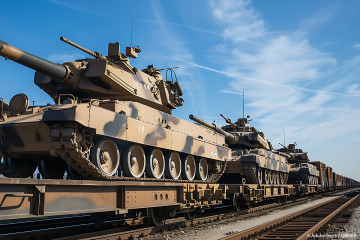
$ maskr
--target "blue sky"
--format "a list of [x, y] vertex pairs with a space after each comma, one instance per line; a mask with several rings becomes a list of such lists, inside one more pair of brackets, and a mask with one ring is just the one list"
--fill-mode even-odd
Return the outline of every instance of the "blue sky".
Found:
[[[251, 116], [253, 125], [264, 133], [276, 149], [283, 140], [285, 131], [286, 143], [298, 142], [298, 146], [309, 152], [310, 160], [322, 161], [333, 168], [338, 173], [360, 180], [360, 26], [360, 2], [355, 0], [343, 1], [284, 1], [230, 1], [188, 1], [88, 1], [2, 1], [1, 28], [0, 39], [19, 48], [58, 63], [88, 56], [84, 53], [60, 41], [58, 37], [63, 36], [91, 50], [107, 54], [107, 43], [119, 41], [123, 51], [131, 42], [131, 26], [133, 21], [133, 46], [139, 45], [142, 51], [138, 59], [131, 60], [132, 65], [140, 69], [152, 64], [158, 68], [178, 66], [177, 75], [184, 91], [184, 106], [174, 111], [174, 115], [186, 119], [190, 113], [209, 121], [222, 125], [221, 113], [233, 120], [242, 116], [242, 90], [245, 89], [245, 112]], [[0, 96], [9, 101], [14, 94], [24, 92], [37, 104], [44, 104], [52, 100], [33, 83], [34, 71], [0, 58]]]

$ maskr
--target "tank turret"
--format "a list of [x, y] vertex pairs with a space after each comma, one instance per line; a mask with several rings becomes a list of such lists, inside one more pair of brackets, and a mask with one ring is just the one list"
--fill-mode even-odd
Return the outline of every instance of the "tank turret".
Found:
[[272, 146], [265, 137], [263, 133], [254, 128], [249, 126], [249, 118], [240, 118], [234, 123], [229, 119], [225, 117], [221, 114], [220, 116], [224, 118], [229, 125], [222, 127], [223, 130], [227, 132], [232, 134], [237, 137], [237, 141], [230, 141], [228, 144], [231, 146], [238, 148], [262, 148], [268, 150], [272, 150]]
[[314, 165], [310, 164], [309, 161], [310, 161], [307, 152], [303, 152], [303, 150], [299, 148], [296, 148], [296, 144], [295, 142], [286, 146], [280, 143], [279, 144], [284, 148], [278, 149], [279, 152], [288, 155], [288, 161], [291, 165], [289, 177], [289, 183], [293, 183], [296, 184], [301, 183], [313, 185], [317, 185], [319, 182], [319, 172]]
[[289, 155], [289, 159], [288, 160], [290, 163], [295, 162], [308, 162], [310, 161], [308, 157], [306, 152], [303, 152], [303, 150], [298, 148], [296, 148], [297, 143], [291, 144], [287, 145], [289, 146], [282, 145], [284, 144], [278, 143], [284, 148], [278, 149], [278, 151], [286, 154]]
[[165, 69], [157, 69], [151, 66], [141, 71], [131, 66], [129, 58], [136, 58], [141, 51], [139, 47], [126, 47], [126, 55], [121, 53], [119, 43], [110, 43], [108, 47], [108, 56], [104, 56], [97, 52], [93, 52], [78, 45], [65, 38], [61, 37], [61, 40], [93, 56], [96, 59], [82, 59], [61, 64], [54, 63], [31, 54], [14, 47], [0, 40], [0, 55], [33, 69], [36, 70], [34, 82], [52, 98], [56, 101], [61, 94], [71, 94], [76, 98], [83, 102], [92, 99], [105, 99], [131, 101], [138, 102], [153, 108], [170, 114], [172, 109], [182, 106], [183, 99], [181, 98], [182, 92], [179, 82], [172, 79], [168, 80], [163, 78], [160, 71]]

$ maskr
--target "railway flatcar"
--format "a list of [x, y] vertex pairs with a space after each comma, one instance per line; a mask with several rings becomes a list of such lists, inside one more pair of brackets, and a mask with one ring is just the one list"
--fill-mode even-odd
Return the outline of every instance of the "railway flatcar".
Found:
[[333, 176], [332, 167], [328, 166], [327, 165], [326, 172], [326, 173], [329, 185], [328, 188], [328, 190], [332, 190], [334, 189], [333, 180]]
[[322, 163], [324, 162], [316, 161], [311, 161], [310, 164], [314, 165], [319, 172], [319, 184], [321, 185], [321, 189], [324, 191], [330, 190], [329, 189], [329, 181], [327, 173], [327, 169], [326, 164]]

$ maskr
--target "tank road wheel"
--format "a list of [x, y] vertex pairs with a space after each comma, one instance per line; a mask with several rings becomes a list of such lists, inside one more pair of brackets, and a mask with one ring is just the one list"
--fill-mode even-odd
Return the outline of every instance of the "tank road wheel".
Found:
[[204, 181], [207, 179], [208, 175], [208, 167], [207, 160], [204, 158], [198, 158], [196, 161], [196, 175], [197, 179]]
[[4, 169], [2, 170], [1, 174], [5, 176], [6, 177], [23, 178], [27, 178], [32, 176], [36, 169], [38, 164], [38, 160], [27, 159], [23, 159], [7, 157], [2, 158], [4, 159], [2, 164]]
[[147, 162], [146, 166], [147, 172], [151, 177], [156, 178], [161, 178], [163, 175], [165, 168], [165, 161], [164, 156], [161, 150], [157, 148], [156, 148], [154, 149], [153, 149], [147, 158]]
[[145, 154], [143, 149], [140, 145], [134, 144], [133, 143], [124, 153], [124, 161], [123, 159], [125, 173], [129, 176], [138, 178], [142, 176], [145, 170]]
[[67, 164], [61, 159], [51, 159], [49, 160], [40, 160], [39, 163], [38, 168], [41, 175], [43, 179], [62, 179], [64, 175], [67, 168]]
[[187, 180], [193, 180], [195, 176], [196, 168], [195, 160], [193, 156], [189, 155], [187, 155], [184, 162], [182, 172], [183, 178]]
[[287, 184], [288, 179], [289, 175], [288, 173], [284, 173], [284, 184]]
[[279, 172], [274, 172], [274, 183], [275, 185], [279, 185], [279, 180], [280, 182], [279, 176]]
[[269, 184], [271, 184], [271, 186], [274, 182], [274, 175], [273, 171], [269, 171]]
[[280, 172], [279, 175], [280, 184], [283, 185], [284, 183], [284, 173]]
[[148, 208], [147, 211], [147, 215], [148, 221], [152, 224], [156, 226], [162, 226], [164, 224], [164, 220], [165, 218], [163, 212], [162, 210], [161, 212], [161, 208]]
[[266, 169], [264, 171], [264, 176], [265, 184], [270, 184], [270, 178], [271, 174], [270, 176], [270, 170]]
[[263, 178], [263, 172], [261, 168], [257, 168], [257, 178], [258, 184], [260, 184], [261, 185], [263, 181], [262, 182]]
[[172, 153], [168, 155], [166, 159], [166, 166], [165, 170], [167, 178], [173, 179], [177, 179], [180, 177], [181, 171], [181, 160], [179, 154], [176, 152], [170, 152]]
[[99, 168], [100, 171], [104, 174], [108, 176], [112, 176], [116, 173], [119, 166], [120, 158], [119, 150], [116, 143], [113, 141], [109, 139], [104, 139], [97, 141], [92, 149], [91, 154], [91, 160], [94, 165]]
[[191, 211], [193, 212], [188, 212], [184, 213], [184, 215], [185, 219], [190, 220], [194, 220], [196, 216], [196, 211]]

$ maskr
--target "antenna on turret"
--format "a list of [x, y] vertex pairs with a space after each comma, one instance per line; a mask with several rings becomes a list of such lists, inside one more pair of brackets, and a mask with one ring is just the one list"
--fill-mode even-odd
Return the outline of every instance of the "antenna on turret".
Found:
[[284, 146], [286, 146], [285, 141], [285, 131], [283, 126], [284, 141]]
[[244, 88], [243, 90], [243, 119], [244, 117]]
[[132, 23], [131, 36], [131, 42], [130, 47], [132, 47], [132, 43], [133, 33], [133, 17], [132, 19]]

